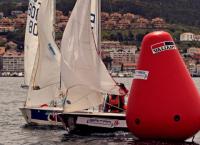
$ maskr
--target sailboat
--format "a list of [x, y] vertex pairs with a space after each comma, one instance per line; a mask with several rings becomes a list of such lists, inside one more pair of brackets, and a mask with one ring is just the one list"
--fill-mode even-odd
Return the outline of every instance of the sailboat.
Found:
[[24, 107], [20, 109], [24, 117], [28, 124], [45, 125], [61, 125], [56, 115], [58, 113], [63, 111], [62, 103], [56, 104], [58, 101], [56, 100], [62, 100], [63, 96], [60, 83], [60, 52], [54, 40], [54, 26], [53, 28], [55, 13], [55, 0], [30, 0], [28, 14], [27, 27], [27, 31], [25, 43], [27, 48], [27, 55], [25, 54], [25, 67], [25, 81], [29, 86], [28, 95]]
[[99, 42], [100, 36], [98, 39], [94, 37], [94, 32], [91, 28], [90, 19], [90, 12], [91, 0], [77, 0], [76, 4], [73, 10], [63, 35], [63, 38], [61, 44], [61, 77], [63, 81], [65, 88], [66, 92], [66, 96], [64, 106], [64, 112], [58, 115], [60, 118], [65, 128], [69, 131], [80, 129], [84, 129], [95, 131], [100, 131], [127, 130], [126, 122], [124, 113], [106, 113], [98, 111], [93, 111], [87, 110], [84, 112], [75, 112], [77, 111], [91, 108], [102, 104], [104, 98], [104, 94], [114, 94], [119, 95], [119, 89], [115, 82], [110, 75], [98, 54]]
[[[61, 89], [65, 87], [61, 84], [60, 71], [60, 53], [55, 43], [54, 38], [54, 30], [53, 26], [55, 22], [55, 0], [30, 0], [29, 4], [25, 40], [25, 86], [30, 86], [28, 92], [28, 96], [24, 106], [20, 109], [25, 119], [28, 124], [43, 125], [61, 125], [60, 120], [57, 116], [57, 114], [63, 111], [63, 98], [64, 94]], [[97, 35], [98, 31], [99, 31], [96, 20], [96, 9], [91, 4], [91, 25], [93, 29], [95, 40], [99, 39]], [[93, 5], [96, 5], [96, 0], [95, 0]]]

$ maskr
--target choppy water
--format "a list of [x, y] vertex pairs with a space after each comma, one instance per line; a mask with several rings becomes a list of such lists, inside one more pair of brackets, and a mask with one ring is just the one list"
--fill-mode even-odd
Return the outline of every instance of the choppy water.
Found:
[[[123, 132], [119, 132], [108, 134], [94, 134], [89, 135], [67, 134], [61, 127], [60, 129], [54, 128], [31, 127], [25, 125], [25, 121], [22, 116], [18, 108], [22, 106], [26, 97], [26, 90], [21, 89], [20, 86], [23, 82], [23, 78], [0, 78], [0, 144], [7, 145], [126, 145], [130, 144], [143, 145], [171, 145], [175, 143], [154, 142], [136, 142], [131, 134]], [[124, 79], [120, 78], [116, 80], [119, 82], [124, 82], [127, 86], [131, 86], [131, 79]], [[198, 144], [200, 144], [200, 133], [196, 135], [194, 141]], [[200, 91], [200, 78], [196, 78], [195, 81]], [[183, 144], [185, 145], [190, 143], [176, 143], [177, 144]]]

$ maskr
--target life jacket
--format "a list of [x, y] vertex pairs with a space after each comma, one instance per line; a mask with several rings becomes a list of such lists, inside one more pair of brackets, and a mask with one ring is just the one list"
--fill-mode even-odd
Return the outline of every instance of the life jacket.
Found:
[[119, 96], [115, 96], [115, 99], [114, 96], [110, 95], [109, 98], [109, 104], [113, 105], [110, 107], [115, 106], [119, 106]]
[[123, 107], [124, 110], [127, 110], [127, 106], [126, 103]]
[[41, 108], [46, 107], [48, 107], [48, 104], [44, 104], [40, 105]]
[[127, 106], [128, 108], [127, 104], [128, 106], [127, 101], [126, 99], [128, 99], [126, 95], [124, 97], [124, 102], [123, 109], [126, 110], [127, 110]]
[[[114, 113], [118, 113], [119, 111], [118, 106], [119, 108], [119, 102], [120, 104], [119, 100], [119, 96], [114, 96], [110, 95], [109, 97], [109, 101], [110, 107], [109, 105], [110, 111], [110, 112]], [[115, 107], [116, 105], [116, 109]]]
[[125, 102], [125, 98], [129, 91], [127, 90], [129, 89], [123, 89], [124, 93], [124, 95], [122, 95], [122, 104], [124, 105], [121, 106], [123, 110], [127, 110], [127, 104]]

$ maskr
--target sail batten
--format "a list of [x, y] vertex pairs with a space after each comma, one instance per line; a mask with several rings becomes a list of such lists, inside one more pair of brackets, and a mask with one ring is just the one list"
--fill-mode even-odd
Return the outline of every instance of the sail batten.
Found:
[[62, 53], [61, 62], [61, 74], [64, 84], [67, 89], [67, 102], [64, 109], [67, 112], [72, 111], [76, 111], [84, 109], [102, 104], [103, 100], [102, 93], [107, 93], [118, 94], [118, 88], [116, 84], [109, 74], [105, 66], [100, 58], [96, 49], [96, 44], [94, 40], [93, 30], [91, 28], [91, 0], [77, 0], [76, 4], [73, 10], [64, 32], [63, 37], [61, 44], [61, 55]]

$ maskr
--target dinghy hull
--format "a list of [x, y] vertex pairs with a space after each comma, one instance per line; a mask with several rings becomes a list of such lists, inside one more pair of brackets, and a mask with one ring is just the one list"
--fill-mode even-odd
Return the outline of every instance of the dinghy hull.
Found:
[[125, 114], [114, 113], [110, 113], [92, 112], [77, 112], [73, 113], [64, 113], [58, 114], [59, 118], [60, 118], [63, 125], [66, 130], [71, 132], [76, 131], [83, 131], [88, 133], [93, 132], [98, 132], [102, 133], [118, 131], [128, 131], [128, 129], [126, 123]]
[[57, 126], [61, 126], [62, 124], [60, 120], [57, 115], [57, 114], [62, 112], [62, 109], [58, 108], [20, 108], [21, 113], [22, 111], [23, 116], [25, 119], [27, 123], [27, 124], [32, 125], [44, 125]]

